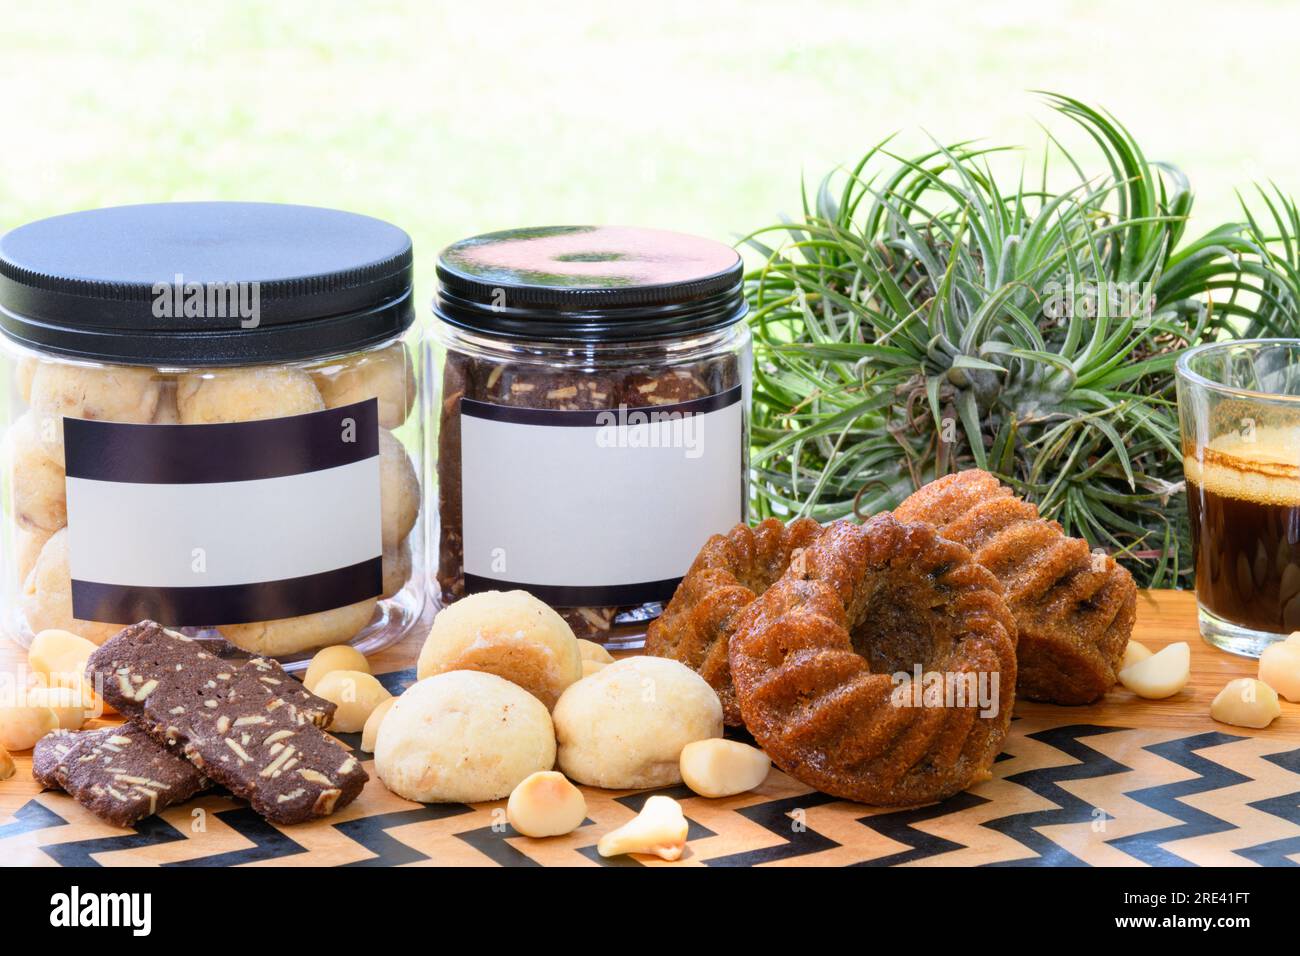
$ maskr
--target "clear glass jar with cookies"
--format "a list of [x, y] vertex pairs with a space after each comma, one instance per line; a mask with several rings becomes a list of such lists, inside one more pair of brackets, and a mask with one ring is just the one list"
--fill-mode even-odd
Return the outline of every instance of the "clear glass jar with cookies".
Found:
[[703, 540], [744, 520], [747, 509], [748, 410], [752, 366], [741, 258], [732, 247], [710, 240], [652, 229], [568, 226], [514, 230], [475, 237], [450, 245], [439, 257], [435, 325], [424, 352], [436, 451], [437, 512], [428, 547], [443, 602], [490, 590], [525, 590], [555, 608], [579, 636], [615, 648], [636, 647], [686, 571]]
[[367, 652], [397, 641], [419, 619], [426, 601], [421, 510], [423, 430], [410, 337], [412, 253], [407, 233], [381, 220], [327, 209], [248, 203], [184, 203], [102, 209], [31, 223], [0, 237], [0, 422], [3, 433], [3, 555], [1, 600], [5, 633], [25, 645], [41, 630], [62, 628], [100, 644], [127, 624], [149, 618], [193, 636], [222, 637], [249, 653], [276, 657], [292, 666], [321, 646], [348, 642]]

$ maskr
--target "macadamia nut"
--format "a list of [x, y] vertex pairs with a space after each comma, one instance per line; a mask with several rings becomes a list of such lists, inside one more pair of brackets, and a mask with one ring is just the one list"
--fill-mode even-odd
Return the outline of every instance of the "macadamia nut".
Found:
[[399, 440], [389, 430], [381, 428], [379, 433], [382, 529], [382, 538], [385, 548], [394, 546], [408, 536], [417, 520], [420, 503], [420, 489], [416, 471], [409, 455]]
[[680, 759], [682, 749], [690, 742], [723, 735], [722, 709], [716, 693], [698, 674], [677, 661], [654, 657], [635, 657], [617, 661], [567, 688], [555, 707], [554, 715], [558, 744], [559, 769], [578, 783], [610, 789], [641, 789], [667, 786], [681, 782]]
[[683, 781], [694, 793], [711, 798], [720, 798], [753, 790], [765, 781], [770, 770], [771, 762], [767, 755], [756, 748], [737, 741], [719, 738], [691, 742], [683, 748], [680, 759], [680, 768]]
[[582, 660], [582, 677], [588, 677], [598, 672], [608, 665], [603, 662], [592, 660]]
[[678, 860], [683, 855], [689, 826], [679, 802], [667, 796], [655, 795], [648, 798], [641, 811], [634, 819], [601, 837], [597, 845], [597, 851], [603, 857], [634, 853], [651, 854], [668, 861]]
[[206, 424], [249, 421], [303, 414], [323, 410], [325, 403], [308, 373], [295, 368], [273, 367], [251, 367], [212, 370], [180, 376], [177, 383], [176, 400], [180, 421], [185, 424]]
[[413, 801], [473, 803], [503, 799], [532, 772], [552, 769], [555, 757], [555, 736], [550, 714], [538, 699], [521, 688], [493, 674], [471, 671], [453, 671], [422, 679], [401, 695], [383, 720], [376, 742], [375, 765], [379, 777], [392, 792]]
[[565, 689], [582, 677], [582, 661], [578, 645], [569, 625], [553, 609], [525, 591], [490, 591], [467, 596], [438, 612], [418, 659], [417, 676], [421, 679], [447, 671], [468, 670], [493, 673], [526, 689], [551, 709]]
[[363, 728], [360, 748], [363, 752], [374, 754], [379, 730], [385, 717], [397, 699], [391, 696], [381, 702], [371, 713], [367, 719]]
[[60, 630], [44, 630], [36, 635], [28, 650], [28, 665], [31, 673], [39, 678], [41, 687], [70, 689], [81, 696], [84, 718], [95, 717], [114, 710], [94, 693], [93, 682], [85, 674], [87, 660], [97, 647], [94, 643], [68, 631]]
[[20, 529], [48, 535], [67, 524], [65, 481], [61, 447], [43, 440], [36, 418], [30, 412], [15, 420], [4, 438], [3, 467], [12, 487], [14, 517]]
[[267, 656], [280, 656], [319, 647], [344, 643], [350, 640], [368, 625], [373, 617], [378, 601], [373, 598], [343, 607], [292, 618], [233, 625], [223, 625], [218, 628], [222, 635], [233, 644], [252, 653]]
[[338, 408], [372, 398], [377, 399], [380, 425], [385, 428], [397, 428], [405, 422], [414, 404], [416, 393], [416, 380], [410, 355], [405, 346], [399, 342], [383, 349], [355, 355], [315, 370], [312, 376], [328, 408]]
[[0, 748], [13, 752], [30, 750], [43, 737], [59, 728], [58, 715], [48, 707], [29, 704], [16, 704], [11, 706], [0, 706]]
[[27, 706], [38, 708], [44, 707], [54, 712], [59, 730], [80, 731], [88, 717], [87, 705], [82, 696], [80, 688], [64, 687], [34, 687], [26, 689]]
[[316, 686], [325, 675], [333, 671], [345, 670], [360, 671], [366, 673], [372, 673], [370, 665], [364, 654], [349, 645], [334, 645], [320, 650], [313, 657], [302, 679], [303, 683], [307, 690], [314, 692]]
[[98, 645], [103, 643], [122, 629], [125, 624], [82, 621], [73, 617], [70, 573], [68, 561], [67, 529], [63, 528], [53, 534], [46, 543], [25, 583], [21, 605], [28, 626], [34, 633], [49, 629], [69, 631]]
[[1259, 659], [1259, 678], [1287, 700], [1293, 702], [1300, 702], [1300, 643], [1293, 637], [1283, 642], [1273, 644], [1264, 650]]
[[584, 661], [591, 661], [604, 664], [613, 663], [615, 659], [606, 648], [595, 642], [585, 639], [578, 639], [579, 652]]
[[507, 820], [516, 831], [525, 836], [536, 838], [564, 835], [572, 832], [582, 825], [587, 811], [585, 798], [580, 790], [559, 773], [554, 771], [539, 771], [528, 776], [511, 792], [507, 805]]
[[374, 676], [365, 671], [336, 670], [327, 673], [319, 681], [313, 691], [318, 696], [338, 705], [329, 729], [337, 732], [350, 733], [362, 731], [369, 717], [380, 704], [392, 696]]
[[43, 676], [48, 686], [80, 688], [89, 656], [96, 650], [96, 644], [66, 630], [51, 629], [41, 631], [36, 635], [28, 649], [28, 665], [35, 672]]
[[1251, 678], [1238, 678], [1227, 683], [1211, 703], [1210, 714], [1214, 720], [1231, 725], [1253, 728], [1264, 728], [1280, 715], [1281, 710], [1277, 692], [1263, 681]]
[[1152, 656], [1152, 652], [1145, 645], [1138, 641], [1134, 640], [1130, 640], [1126, 646], [1125, 652], [1119, 667], [1121, 671], [1133, 664]]
[[1120, 671], [1119, 680], [1127, 688], [1139, 696], [1148, 699], [1161, 699], [1169, 697], [1181, 691], [1190, 678], [1190, 647], [1185, 641], [1169, 645]]

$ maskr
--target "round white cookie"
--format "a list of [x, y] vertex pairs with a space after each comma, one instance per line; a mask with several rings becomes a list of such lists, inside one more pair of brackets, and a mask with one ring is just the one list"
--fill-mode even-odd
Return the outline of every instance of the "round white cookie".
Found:
[[412, 461], [401, 442], [387, 429], [379, 428], [379, 439], [381, 491], [382, 537], [385, 548], [394, 547], [409, 535], [417, 519], [420, 503], [420, 490], [418, 478]]
[[317, 613], [294, 617], [260, 622], [219, 626], [218, 630], [230, 643], [257, 655], [280, 656], [315, 648], [348, 642], [371, 622], [377, 605], [377, 599], [371, 598], [354, 604]]
[[186, 424], [208, 424], [259, 420], [321, 411], [326, 407], [310, 375], [296, 368], [278, 367], [249, 367], [211, 370], [183, 375], [177, 380], [176, 401], [180, 422]]
[[38, 362], [31, 381], [30, 404], [39, 419], [48, 419], [53, 426], [49, 438], [58, 448], [58, 463], [62, 465], [62, 421], [63, 417], [138, 424], [151, 422], [157, 410], [162, 389], [162, 378], [152, 368], [82, 365], [59, 361]]
[[404, 344], [399, 342], [382, 349], [353, 355], [314, 370], [312, 376], [327, 406], [337, 408], [372, 398], [377, 399], [379, 424], [388, 429], [400, 427], [408, 418], [416, 397], [416, 379], [410, 355]]
[[716, 693], [697, 673], [677, 661], [654, 657], [634, 657], [610, 663], [566, 689], [552, 713], [557, 734], [559, 767], [571, 780], [606, 789], [635, 789], [661, 787], [681, 783], [680, 760], [681, 750], [692, 741], [720, 737], [723, 731], [722, 708]]
[[68, 533], [65, 527], [54, 533], [43, 546], [32, 570], [25, 582], [21, 605], [28, 626], [34, 634], [49, 629], [65, 630], [98, 644], [102, 644], [126, 625], [117, 623], [104, 623], [79, 620], [73, 617], [71, 587], [68, 553]]
[[382, 558], [383, 581], [381, 599], [385, 600], [393, 597], [404, 587], [411, 577], [413, 567], [412, 562], [412, 552], [409, 539], [403, 539], [399, 544], [384, 546]]
[[65, 485], [62, 450], [54, 438], [55, 428], [47, 427], [45, 437], [35, 413], [29, 411], [13, 422], [5, 437], [1, 460], [12, 489], [13, 515], [19, 528], [48, 535], [67, 523]]
[[503, 799], [530, 774], [553, 767], [557, 749], [550, 713], [538, 699], [521, 688], [493, 674], [470, 671], [450, 671], [419, 681], [398, 698], [380, 724], [375, 745], [375, 768], [381, 780], [394, 793], [413, 801], [474, 803]]
[[446, 671], [469, 670], [493, 673], [526, 689], [551, 709], [565, 689], [582, 678], [582, 659], [572, 629], [554, 610], [530, 594], [519, 590], [507, 592], [490, 591], [467, 596], [438, 612], [418, 659], [417, 674], [419, 680]]

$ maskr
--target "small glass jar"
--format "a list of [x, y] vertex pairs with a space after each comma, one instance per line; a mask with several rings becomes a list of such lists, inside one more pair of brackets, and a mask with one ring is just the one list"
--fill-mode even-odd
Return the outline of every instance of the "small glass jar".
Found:
[[24, 646], [42, 629], [64, 628], [100, 644], [126, 624], [148, 618], [201, 638], [221, 636], [245, 651], [300, 665], [316, 647], [349, 642], [366, 653], [399, 640], [421, 615], [426, 596], [421, 509], [422, 418], [416, 406], [418, 383], [406, 336], [413, 320], [411, 242], [405, 232], [380, 220], [331, 210], [269, 204], [197, 203], [125, 207], [72, 214], [19, 227], [0, 239], [0, 425], [3, 432], [3, 583], [0, 600], [5, 632]]
[[457, 242], [439, 257], [435, 325], [426, 349], [426, 380], [438, 385], [431, 399], [432, 427], [436, 429], [438, 506], [428, 550], [437, 556], [437, 581], [443, 603], [486, 590], [525, 589], [558, 610], [579, 636], [615, 648], [641, 646], [648, 623], [661, 611], [707, 537], [746, 519], [751, 358], [741, 258], [731, 246], [660, 230], [602, 227], [547, 227], [494, 233]]

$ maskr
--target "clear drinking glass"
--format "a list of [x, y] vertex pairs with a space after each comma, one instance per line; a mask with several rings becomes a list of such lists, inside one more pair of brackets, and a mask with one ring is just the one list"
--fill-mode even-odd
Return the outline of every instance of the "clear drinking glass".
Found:
[[1229, 341], [1197, 347], [1182, 354], [1177, 364], [1177, 387], [1184, 467], [1194, 548], [1196, 589], [1201, 634], [1208, 643], [1237, 654], [1257, 656], [1268, 646], [1300, 628], [1300, 340], [1269, 339]]

